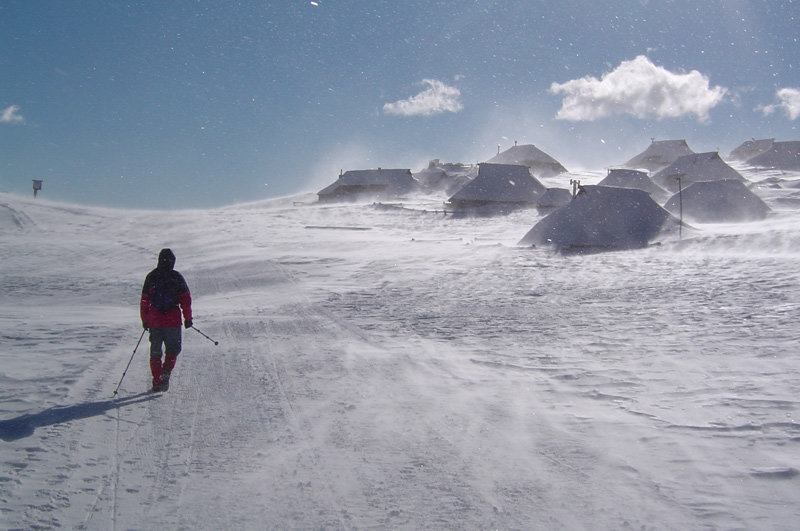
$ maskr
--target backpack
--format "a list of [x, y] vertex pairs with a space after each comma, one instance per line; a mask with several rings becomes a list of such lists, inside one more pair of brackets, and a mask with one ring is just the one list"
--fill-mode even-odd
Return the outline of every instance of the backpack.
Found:
[[151, 306], [163, 313], [166, 313], [177, 305], [177, 295], [174, 282], [170, 282], [170, 278], [164, 275], [157, 275], [154, 280], [151, 298]]

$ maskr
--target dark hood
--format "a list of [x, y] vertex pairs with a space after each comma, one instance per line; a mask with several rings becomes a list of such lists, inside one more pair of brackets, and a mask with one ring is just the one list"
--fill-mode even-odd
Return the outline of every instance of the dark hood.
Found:
[[173, 252], [169, 248], [165, 248], [160, 251], [158, 259], [158, 263], [157, 268], [161, 270], [172, 270], [175, 264], [176, 258]]

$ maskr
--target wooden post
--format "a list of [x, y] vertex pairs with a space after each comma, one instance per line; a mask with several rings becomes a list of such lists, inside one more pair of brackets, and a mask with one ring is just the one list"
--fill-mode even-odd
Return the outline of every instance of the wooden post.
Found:
[[685, 174], [680, 174], [676, 176], [679, 187], [679, 211], [680, 215], [679, 234], [679, 240], [683, 239], [682, 238], [683, 213], [682, 202], [682, 178]]

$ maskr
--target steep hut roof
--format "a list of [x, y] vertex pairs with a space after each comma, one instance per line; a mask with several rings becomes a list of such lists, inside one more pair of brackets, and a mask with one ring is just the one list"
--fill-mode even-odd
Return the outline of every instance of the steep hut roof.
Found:
[[537, 200], [537, 205], [540, 209], [555, 208], [565, 206], [570, 203], [572, 196], [571, 192], [569, 190], [560, 188], [549, 188], [542, 194], [541, 194]]
[[681, 157], [667, 167], [655, 174], [652, 179], [655, 183], [671, 192], [677, 192], [679, 188], [677, 177], [681, 176], [681, 186], [686, 187], [695, 182], [723, 180], [727, 179], [745, 181], [744, 177], [722, 160], [717, 152], [706, 152]]
[[611, 169], [608, 174], [598, 185], [603, 186], [637, 189], [642, 190], [648, 193], [658, 202], [668, 199], [669, 193], [651, 180], [647, 173], [641, 171], [628, 169]]
[[327, 198], [352, 194], [357, 194], [361, 192], [376, 192], [394, 194], [406, 193], [415, 189], [418, 185], [417, 181], [413, 178], [410, 169], [385, 169], [379, 168], [367, 170], [351, 170], [344, 173], [332, 184], [317, 193], [320, 198]]
[[648, 148], [638, 155], [632, 158], [623, 164], [624, 168], [635, 169], [642, 168], [652, 171], [657, 171], [669, 165], [680, 157], [695, 153], [689, 147], [685, 139], [679, 140], [665, 140], [659, 141], [653, 140]]
[[559, 161], [530, 143], [526, 145], [516, 145], [501, 153], [491, 158], [486, 162], [497, 164], [509, 164], [526, 166], [532, 170], [535, 174], [543, 176], [550, 176], [559, 174], [567, 171]]
[[523, 245], [552, 245], [560, 249], [627, 249], [644, 247], [661, 232], [668, 220], [672, 219], [669, 213], [658, 205], [647, 193], [641, 190], [598, 186], [583, 186], [577, 196], [566, 206], [555, 211], [538, 222], [523, 238], [519, 243]]
[[683, 215], [700, 223], [717, 223], [751, 221], [760, 220], [765, 218], [770, 209], [766, 204], [740, 181], [732, 180], [697, 182], [687, 187], [680, 194], [676, 194], [666, 202], [665, 208], [676, 216], [682, 211]]
[[768, 168], [772, 168], [791, 171], [800, 170], [800, 141], [790, 141], [788, 142], [774, 142], [770, 149], [749, 159], [748, 163], [754, 166]]
[[729, 159], [733, 160], [746, 161], [751, 158], [770, 149], [774, 142], [774, 138], [769, 138], [771, 139], [750, 140], [743, 143], [732, 151], [729, 156]]
[[498, 203], [517, 203], [534, 204], [540, 194], [546, 192], [546, 187], [532, 176], [528, 167], [520, 165], [481, 163], [479, 167], [478, 176], [458, 191], [448, 200], [453, 205], [469, 203], [473, 204]]

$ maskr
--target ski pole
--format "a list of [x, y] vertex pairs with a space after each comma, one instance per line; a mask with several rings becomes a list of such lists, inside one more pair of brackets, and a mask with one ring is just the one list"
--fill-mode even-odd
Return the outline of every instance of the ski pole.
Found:
[[214, 343], [214, 345], [218, 345], [220, 343], [219, 342], [214, 340], [204, 333], [195, 327], [193, 325], [191, 328], [197, 332], [210, 341]]
[[113, 393], [114, 396], [116, 396], [123, 380], [130, 366], [134, 356], [140, 344], [146, 330], [147, 329], [143, 329], [142, 333], [135, 347], [127, 365], [117, 386]]

